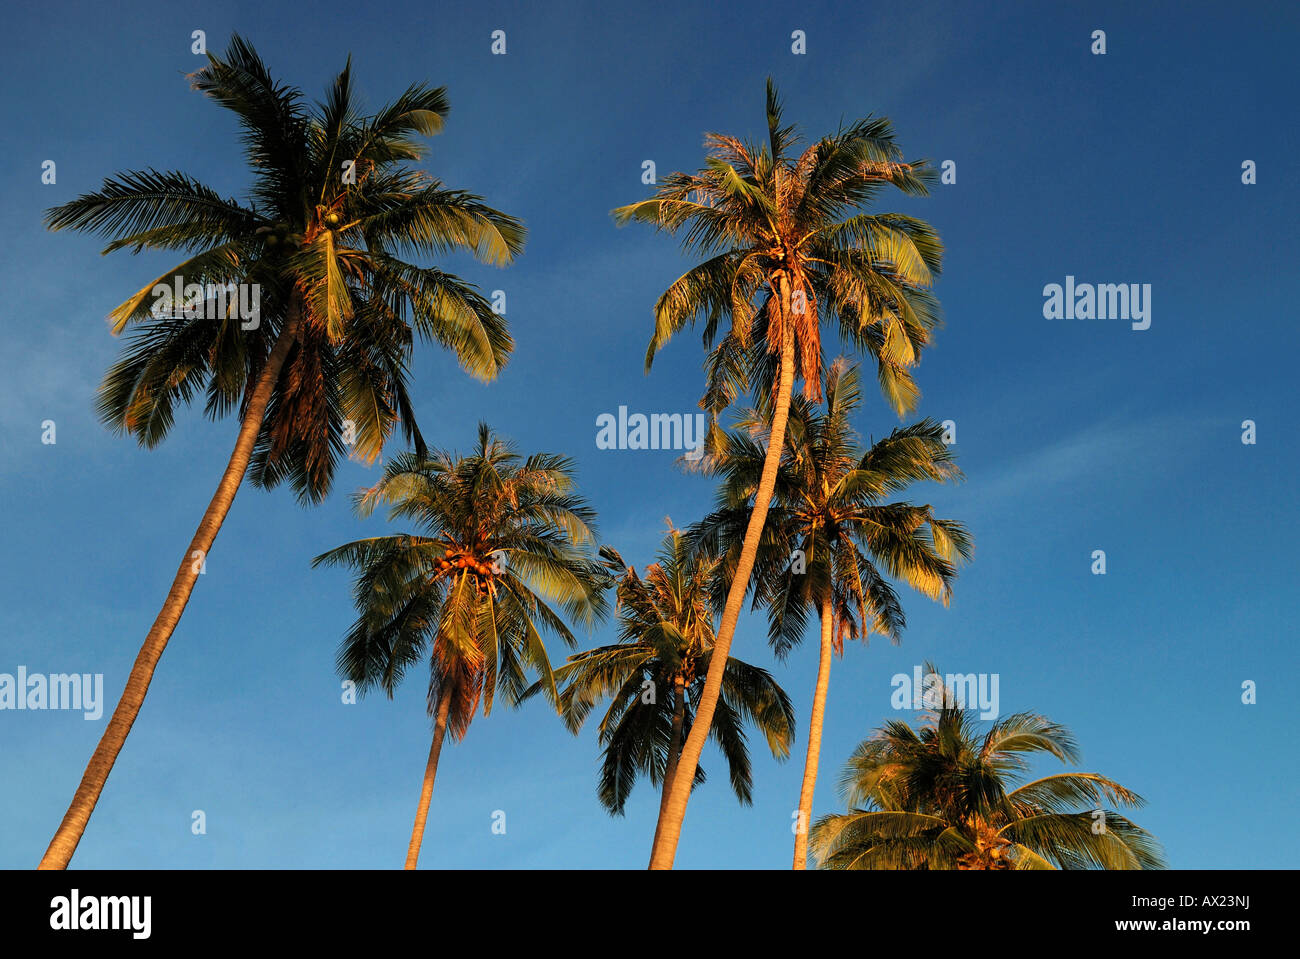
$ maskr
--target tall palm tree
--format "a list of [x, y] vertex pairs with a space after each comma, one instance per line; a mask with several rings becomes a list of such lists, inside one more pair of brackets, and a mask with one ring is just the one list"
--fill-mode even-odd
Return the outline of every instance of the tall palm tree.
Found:
[[[843, 654], [844, 639], [866, 638], [874, 631], [897, 643], [906, 622], [898, 596], [884, 573], [947, 605], [957, 564], [971, 556], [971, 539], [961, 524], [935, 517], [929, 505], [884, 501], [919, 480], [950, 481], [961, 477], [938, 423], [928, 420], [896, 430], [864, 451], [850, 423], [861, 402], [858, 370], [840, 358], [827, 371], [824, 410], [802, 396], [792, 401], [785, 446], [774, 486], [774, 499], [756, 561], [754, 604], [768, 610], [770, 641], [781, 658], [803, 639], [809, 612], [820, 618], [820, 649], [795, 837], [793, 868], [806, 869], [807, 843], [833, 652]], [[692, 531], [704, 547], [736, 564], [755, 491], [767, 456], [768, 421], [753, 409], [740, 419], [741, 430], [729, 435], [722, 453], [701, 461], [701, 469], [723, 475], [719, 507]]]
[[[812, 830], [812, 848], [822, 869], [1164, 869], [1161, 847], [1152, 835], [1103, 803], [1140, 808], [1144, 799], [1118, 783], [1096, 773], [1070, 772], [1046, 776], [1020, 785], [1031, 755], [1044, 752], [1066, 763], [1077, 763], [1078, 749], [1068, 729], [1040, 715], [1019, 712], [991, 724], [982, 737], [970, 713], [963, 709], [951, 689], [945, 689], [919, 731], [902, 721], [890, 721], [859, 746], [845, 768], [840, 787], [850, 813], [824, 816]], [[927, 675], [938, 672], [927, 662]]]
[[594, 512], [575, 491], [571, 460], [542, 452], [523, 459], [481, 423], [477, 449], [470, 456], [401, 454], [386, 466], [381, 482], [356, 497], [357, 512], [365, 517], [381, 504], [389, 506], [389, 518], [417, 521], [423, 532], [374, 537], [348, 543], [315, 558], [313, 565], [345, 565], [357, 570], [353, 593], [359, 616], [339, 647], [338, 670], [363, 692], [378, 687], [391, 697], [409, 667], [429, 652], [430, 674], [427, 703], [435, 726], [405, 867], [416, 868], [443, 741], [448, 732], [455, 742], [463, 737], [480, 703], [487, 717], [500, 688], [517, 703], [527, 689], [526, 672], [537, 672], [541, 689], [558, 709], [558, 691], [542, 634], [549, 631], [572, 648], [577, 641], [549, 601], [589, 627], [606, 612], [609, 575], [594, 556]]
[[[617, 552], [607, 547], [602, 550], [609, 567], [619, 575], [617, 594], [620, 616], [619, 642], [574, 655], [554, 674], [562, 688], [560, 704], [567, 725], [576, 734], [593, 708], [607, 698], [610, 703], [598, 727], [604, 751], [598, 786], [599, 801], [613, 814], [620, 815], [636, 779], [643, 774], [662, 789], [657, 829], [662, 821], [667, 788], [678, 767], [682, 744], [695, 719], [700, 691], [713, 651], [715, 633], [710, 591], [720, 561], [694, 553], [684, 533], [672, 528], [662, 543], [657, 561], [646, 568], [643, 576], [624, 564]], [[794, 728], [793, 706], [768, 672], [732, 657], [727, 664], [718, 709], [714, 712], [712, 735], [728, 763], [731, 785], [742, 805], [752, 802], [752, 778], [744, 724], [749, 721], [763, 734], [774, 757], [787, 758]], [[703, 768], [696, 768], [694, 782], [704, 782]]]
[[[938, 306], [928, 288], [941, 267], [942, 245], [930, 226], [908, 215], [860, 212], [886, 186], [923, 196], [932, 173], [924, 161], [903, 162], [888, 119], [870, 117], [853, 123], [795, 153], [795, 128], [783, 124], [780, 101], [770, 79], [766, 92], [767, 142], [757, 146], [728, 135], [708, 134], [706, 166], [696, 174], [675, 173], [665, 178], [652, 198], [614, 210], [617, 223], [639, 220], [683, 237], [686, 251], [705, 258], [674, 282], [657, 301], [655, 330], [647, 351], [647, 365], [676, 332], [702, 318], [709, 354], [706, 392], [700, 403], [711, 415], [710, 446], [718, 444], [717, 415], [742, 393], [752, 389], [760, 406], [771, 406], [771, 449], [717, 637], [718, 652], [701, 694], [699, 719], [683, 748], [682, 765], [694, 771], [721, 691], [724, 670], [769, 505], [795, 379], [801, 379], [806, 397], [819, 400], [822, 368], [821, 322], [834, 323], [845, 341], [875, 360], [882, 390], [897, 412], [913, 409], [919, 394], [910, 373], [939, 320]], [[671, 787], [665, 826], [651, 856], [650, 868], [671, 868], [692, 781], [690, 774]], [[718, 340], [722, 315], [730, 315], [730, 329]]]
[[[110, 176], [99, 190], [48, 211], [49, 228], [86, 231], [112, 238], [105, 251], [151, 249], [183, 252], [184, 262], [146, 285], [109, 314], [114, 335], [131, 327], [135, 333], [99, 389], [98, 412], [108, 425], [150, 448], [166, 438], [177, 407], [206, 392], [205, 413], [215, 418], [237, 410], [240, 424], [232, 454], [67, 811], [41, 862], [41, 868], [66, 868], [144, 700], [158, 662], [186, 606], [200, 570], [249, 467], [255, 485], [268, 489], [287, 479], [303, 503], [317, 502], [327, 494], [341, 453], [372, 463], [398, 421], [416, 450], [426, 449], [406, 386], [415, 334], [450, 348], [467, 371], [487, 381], [496, 375], [513, 347], [507, 328], [479, 291], [454, 275], [401, 258], [466, 249], [488, 264], [505, 265], [523, 248], [522, 223], [408, 165], [426, 152], [415, 136], [438, 133], [448, 108], [444, 89], [415, 84], [373, 116], [356, 112], [349, 64], [339, 73], [323, 102], [307, 107], [299, 90], [276, 81], [250, 44], [235, 35], [225, 53], [191, 76], [195, 88], [236, 114], [253, 180], [246, 202], [224, 197], [183, 173], [146, 170]], [[154, 296], [156, 288], [177, 284], [221, 287], [229, 283], [260, 290], [260, 314], [253, 323], [220, 297], [195, 296], [182, 306]]]

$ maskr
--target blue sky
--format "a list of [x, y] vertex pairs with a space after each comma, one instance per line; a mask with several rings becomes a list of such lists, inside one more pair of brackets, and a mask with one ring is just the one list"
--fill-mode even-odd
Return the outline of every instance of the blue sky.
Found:
[[[431, 346], [418, 351], [413, 390], [423, 430], [435, 445], [466, 449], [482, 419], [526, 448], [572, 455], [605, 539], [638, 566], [650, 561], [667, 517], [689, 524], [712, 502], [710, 481], [680, 474], [671, 453], [597, 450], [595, 420], [604, 411], [691, 412], [700, 393], [702, 350], [685, 334], [643, 375], [653, 299], [684, 267], [675, 243], [644, 228], [615, 229], [608, 210], [643, 196], [642, 161], [664, 172], [698, 167], [705, 130], [760, 135], [764, 76], [777, 79], [790, 117], [812, 136], [869, 112], [890, 115], [907, 156], [956, 161], [957, 179], [928, 198], [883, 204], [930, 219], [949, 250], [938, 288], [948, 323], [920, 368], [921, 415], [956, 421], [964, 485], [914, 492], [972, 529], [978, 549], [948, 609], [905, 595], [909, 624], [902, 646], [851, 647], [834, 665], [815, 816], [841, 808], [834, 788], [844, 758], [892, 712], [890, 677], [931, 658], [945, 671], [999, 674], [1002, 711], [1037, 710], [1074, 729], [1086, 768], [1111, 776], [1148, 798], [1136, 820], [1159, 836], [1174, 867], [1288, 867], [1297, 864], [1297, 755], [1283, 709], [1296, 673], [1295, 308], [1289, 289], [1298, 257], [1293, 4], [1231, 11], [1200, 4], [913, 4], [843, 10], [832, 4], [748, 4], [745, 15], [668, 3], [613, 12], [601, 4], [322, 4], [312, 10], [208, 2], [16, 7], [1, 41], [8, 179], [1, 196], [0, 521], [0, 672], [103, 672], [110, 709], [230, 451], [236, 425], [190, 412], [156, 451], [109, 434], [93, 416], [93, 390], [118, 350], [103, 317], [170, 261], [99, 253], [95, 238], [45, 232], [40, 214], [123, 169], [183, 169], [227, 194], [247, 185], [231, 117], [186, 87], [195, 28], [219, 51], [233, 29], [249, 37], [278, 75], [318, 97], [350, 51], [361, 90], [375, 107], [417, 80], [447, 85], [452, 111], [426, 165], [434, 174], [528, 221], [526, 254], [504, 273], [455, 257], [446, 263], [486, 290], [504, 289], [517, 352], [497, 383], [481, 386]], [[397, 697], [342, 705], [333, 652], [352, 615], [345, 572], [310, 570], [311, 556], [385, 525], [353, 518], [346, 497], [376, 472], [348, 462], [326, 504], [304, 511], [287, 491], [241, 491], [73, 863], [81, 867], [397, 867], [403, 858], [429, 741], [422, 676], [415, 671]], [[465, 741], [444, 751], [422, 856], [423, 867], [643, 867], [658, 797], [642, 782], [622, 819], [607, 817], [595, 799], [595, 731], [572, 738], [540, 700], [475, 721]], [[737, 806], [711, 746], [703, 763], [715, 776], [691, 799], [678, 866], [787, 867], [816, 643], [774, 665], [760, 622], [743, 622], [732, 653], [774, 669], [801, 716], [795, 757], [780, 765], [755, 746], [755, 805]], [[36, 864], [104, 727], [73, 712], [0, 712], [0, 868]], [[1151, 329], [1133, 332], [1122, 320], [1044, 320], [1042, 287], [1070, 275], [1082, 282], [1152, 284]], [[886, 433], [897, 421], [872, 393], [857, 422], [864, 437]], [[507, 55], [490, 55], [490, 33], [506, 30]], [[1090, 574], [1092, 550], [1107, 551], [1107, 575]], [[1107, 54], [1089, 53], [1093, 30], [1106, 30]], [[40, 443], [44, 419], [57, 422], [57, 445]], [[1242, 420], [1257, 422], [1258, 443], [1241, 443]], [[807, 54], [791, 53], [791, 31], [806, 31]], [[57, 184], [40, 184], [45, 159], [57, 162]], [[207, 835], [191, 834], [192, 811], [206, 813]], [[1258, 703], [1240, 702], [1245, 680], [1258, 683]], [[1256, 161], [1258, 183], [1242, 185], [1244, 160]], [[491, 832], [494, 811], [506, 812], [506, 835]]]

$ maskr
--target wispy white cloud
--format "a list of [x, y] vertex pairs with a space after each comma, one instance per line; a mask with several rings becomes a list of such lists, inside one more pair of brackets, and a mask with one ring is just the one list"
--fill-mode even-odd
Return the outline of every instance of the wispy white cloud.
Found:
[[1170, 414], [1139, 420], [1115, 418], [1093, 425], [1009, 462], [1004, 468], [980, 472], [968, 479], [967, 493], [977, 504], [992, 511], [1013, 507], [1030, 500], [1045, 497], [1057, 498], [1075, 487], [1114, 483], [1118, 474], [1127, 482], [1157, 483], [1170, 472], [1170, 466], [1209, 437], [1211, 431], [1222, 426], [1212, 418]]

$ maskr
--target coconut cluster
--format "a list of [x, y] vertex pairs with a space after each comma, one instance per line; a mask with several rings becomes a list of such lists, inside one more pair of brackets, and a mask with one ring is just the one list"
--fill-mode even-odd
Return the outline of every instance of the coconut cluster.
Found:
[[449, 548], [434, 564], [436, 571], [440, 574], [447, 574], [454, 570], [464, 570], [474, 574], [476, 578], [476, 588], [480, 594], [494, 591], [492, 583], [495, 573], [493, 566], [464, 551]]

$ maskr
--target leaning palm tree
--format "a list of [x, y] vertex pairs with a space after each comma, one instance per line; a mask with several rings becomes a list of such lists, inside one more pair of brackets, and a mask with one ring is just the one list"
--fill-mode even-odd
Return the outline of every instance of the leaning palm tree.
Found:
[[[1046, 753], [1070, 765], [1078, 761], [1078, 749], [1068, 729], [1039, 715], [1021, 712], [994, 722], [982, 736], [952, 688], [942, 687], [942, 678], [933, 684], [928, 718], [918, 731], [904, 721], [890, 721], [857, 748], [844, 770], [840, 789], [851, 812], [824, 816], [812, 830], [812, 848], [822, 869], [1164, 869], [1161, 845], [1149, 833], [1103, 803], [1139, 808], [1144, 799], [1116, 782], [1096, 773], [1072, 772], [1049, 775], [1020, 785], [1031, 754]], [[926, 663], [926, 676], [938, 675], [933, 665]]]
[[[875, 360], [882, 390], [897, 412], [913, 409], [919, 394], [910, 373], [938, 322], [938, 306], [928, 288], [941, 266], [942, 246], [935, 232], [921, 220], [900, 214], [860, 212], [886, 185], [908, 194], [924, 195], [931, 172], [924, 161], [904, 162], [887, 118], [864, 118], [795, 153], [795, 128], [783, 125], [778, 95], [769, 79], [766, 92], [767, 142], [759, 147], [726, 135], [708, 134], [706, 166], [696, 174], [675, 173], [665, 178], [652, 198], [614, 210], [618, 223], [639, 220], [683, 237], [687, 251], [705, 258], [673, 283], [657, 301], [655, 330], [647, 351], [646, 366], [675, 333], [702, 318], [709, 354], [706, 392], [700, 404], [711, 414], [710, 446], [718, 444], [717, 416], [743, 392], [752, 390], [759, 405], [771, 408], [771, 449], [717, 637], [718, 652], [701, 694], [699, 720], [684, 745], [682, 763], [689, 772], [695, 769], [721, 689], [724, 670], [769, 505], [795, 380], [801, 379], [806, 397], [819, 400], [822, 369], [821, 322], [833, 323], [847, 343]], [[651, 857], [651, 868], [671, 868], [692, 781], [688, 774], [671, 787], [664, 830]], [[722, 315], [730, 315], [730, 329], [718, 339]]]
[[[679, 763], [682, 744], [694, 722], [700, 693], [714, 647], [714, 618], [711, 603], [712, 582], [720, 562], [694, 553], [684, 533], [672, 528], [662, 543], [658, 559], [639, 575], [612, 548], [602, 548], [608, 566], [618, 577], [617, 596], [620, 613], [619, 642], [574, 655], [554, 675], [563, 689], [560, 696], [561, 712], [570, 730], [577, 734], [591, 710], [607, 698], [610, 703], [599, 725], [599, 740], [604, 747], [598, 783], [598, 798], [611, 814], [622, 815], [631, 789], [641, 774], [662, 788], [657, 831], [664, 815], [664, 800]], [[790, 700], [767, 671], [733, 658], [728, 661], [711, 733], [728, 764], [731, 786], [742, 805], [752, 802], [752, 777], [744, 724], [748, 720], [763, 734], [774, 757], [786, 759], [793, 736], [794, 716]], [[704, 782], [703, 768], [696, 768], [694, 782]]]
[[[82, 230], [113, 238], [104, 251], [176, 250], [187, 258], [145, 286], [109, 314], [114, 335], [133, 328], [134, 336], [99, 388], [98, 411], [108, 425], [152, 448], [169, 434], [176, 408], [206, 392], [205, 413], [215, 418], [236, 410], [240, 424], [232, 454], [67, 811], [41, 862], [42, 869], [67, 867], [144, 699], [158, 662], [185, 608], [207, 555], [249, 467], [254, 484], [268, 489], [287, 479], [302, 502], [317, 502], [328, 493], [339, 456], [345, 452], [372, 463], [399, 420], [409, 443], [425, 450], [406, 386], [415, 335], [451, 348], [466, 371], [485, 380], [495, 377], [513, 347], [507, 328], [480, 292], [454, 275], [401, 258], [466, 249], [485, 262], [504, 266], [523, 248], [524, 227], [471, 194], [451, 189], [407, 163], [425, 154], [416, 136], [438, 133], [448, 108], [444, 89], [415, 85], [373, 116], [360, 115], [355, 107], [350, 66], [339, 73], [323, 102], [309, 108], [298, 89], [276, 82], [251, 46], [236, 35], [226, 53], [192, 75], [194, 87], [236, 115], [253, 179], [246, 202], [227, 198], [183, 173], [146, 170], [109, 177], [101, 188], [48, 212], [49, 228]], [[184, 294], [179, 302], [163, 292], [175, 286]]]
[[471, 456], [401, 454], [388, 464], [379, 483], [356, 496], [356, 507], [362, 517], [386, 503], [390, 519], [409, 519], [421, 525], [421, 533], [379, 536], [346, 544], [315, 558], [313, 565], [345, 565], [357, 570], [353, 593], [359, 616], [339, 647], [338, 670], [363, 692], [378, 687], [391, 698], [407, 669], [428, 651], [430, 668], [427, 704], [435, 724], [405, 866], [416, 868], [444, 737], [461, 740], [480, 704], [486, 717], [500, 689], [517, 703], [527, 688], [526, 673], [537, 672], [541, 690], [558, 707], [558, 691], [542, 633], [551, 632], [572, 648], [576, 642], [562, 616], [547, 603], [557, 603], [568, 616], [590, 626], [605, 613], [609, 575], [594, 557], [594, 512], [575, 491], [571, 460], [542, 452], [523, 459], [481, 424], [477, 448]]
[[[842, 655], [845, 639], [864, 639], [874, 631], [897, 643], [906, 621], [889, 576], [947, 605], [957, 564], [971, 556], [971, 539], [961, 524], [935, 517], [929, 505], [884, 501], [919, 481], [951, 481], [961, 477], [940, 425], [928, 420], [899, 429], [863, 450], [850, 423], [861, 401], [858, 370], [840, 358], [827, 371], [824, 410], [802, 396], [792, 401], [785, 446], [774, 486], [774, 499], [756, 561], [754, 604], [768, 610], [770, 643], [782, 659], [802, 639], [810, 612], [820, 619], [820, 650], [795, 834], [793, 868], [807, 868], [807, 825], [811, 816], [833, 652]], [[702, 470], [723, 475], [719, 508], [698, 524], [692, 535], [703, 547], [735, 566], [767, 453], [768, 420], [752, 409], [741, 418], [739, 431], [730, 434], [721, 453], [700, 461]]]

